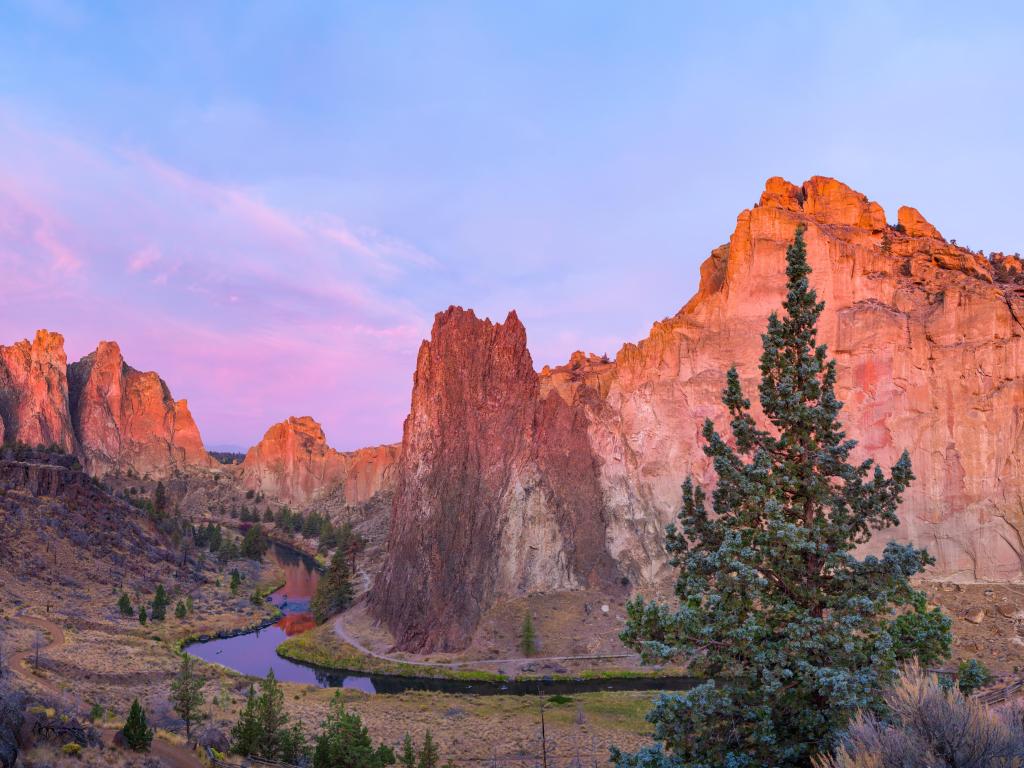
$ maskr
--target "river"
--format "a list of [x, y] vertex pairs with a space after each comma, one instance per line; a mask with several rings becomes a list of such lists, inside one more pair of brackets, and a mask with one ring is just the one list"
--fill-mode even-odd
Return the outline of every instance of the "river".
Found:
[[287, 637], [315, 626], [307, 608], [319, 579], [319, 569], [312, 558], [289, 547], [274, 542], [266, 556], [285, 573], [286, 585], [270, 595], [270, 600], [282, 609], [283, 618], [269, 627], [232, 637], [189, 644], [187, 652], [206, 661], [219, 664], [250, 676], [264, 677], [271, 668], [278, 680], [328, 687], [352, 688], [368, 693], [391, 694], [414, 690], [481, 695], [564, 694], [612, 690], [678, 690], [691, 687], [695, 681], [685, 677], [555, 680], [469, 681], [390, 675], [368, 675], [359, 672], [321, 668], [285, 659], [277, 655], [276, 649]]

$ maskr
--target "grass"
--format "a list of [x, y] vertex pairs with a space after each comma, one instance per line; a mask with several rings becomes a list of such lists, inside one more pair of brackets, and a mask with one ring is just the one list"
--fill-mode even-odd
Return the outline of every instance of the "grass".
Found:
[[352, 670], [372, 674], [384, 674], [417, 677], [424, 677], [472, 681], [506, 681], [508, 677], [498, 673], [471, 669], [453, 668], [441, 666], [422, 666], [381, 659], [364, 654], [352, 646], [342, 641], [334, 634], [332, 627], [329, 623], [308, 632], [290, 638], [276, 648], [278, 655], [284, 658], [326, 668]]

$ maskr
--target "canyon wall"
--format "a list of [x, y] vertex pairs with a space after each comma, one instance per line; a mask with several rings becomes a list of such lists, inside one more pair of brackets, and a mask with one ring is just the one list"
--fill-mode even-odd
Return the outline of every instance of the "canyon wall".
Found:
[[91, 474], [100, 476], [114, 470], [131, 470], [141, 475], [165, 476], [174, 470], [190, 467], [211, 467], [215, 464], [207, 454], [185, 401], [175, 401], [158, 374], [138, 372], [125, 364], [117, 344], [102, 341], [96, 351], [68, 367], [62, 335], [40, 329], [32, 342], [25, 340], [0, 349], [0, 438], [29, 445], [57, 446], [66, 453], [78, 457]]
[[400, 448], [394, 444], [361, 449], [353, 452], [339, 452], [329, 447], [320, 424], [307, 417], [292, 417], [271, 427], [259, 443], [248, 451], [241, 467], [240, 477], [243, 488], [263, 493], [270, 498], [301, 506], [331, 493], [343, 485], [346, 503], [357, 504], [367, 501], [376, 493], [391, 487], [394, 466]]
[[141, 475], [165, 476], [174, 470], [192, 467], [213, 467], [216, 463], [207, 453], [185, 400], [174, 401], [165, 382], [155, 372], [140, 372], [126, 365], [117, 343], [103, 341], [95, 351], [69, 367], [70, 405], [72, 420], [85, 460], [86, 469], [92, 475], [102, 475], [116, 469], [130, 469]]
[[879, 205], [831, 178], [814, 177], [800, 186], [770, 178], [757, 206], [740, 213], [734, 233], [702, 265], [699, 292], [674, 316], [655, 324], [646, 340], [623, 346], [614, 361], [576, 353], [568, 364], [534, 374], [521, 324], [514, 315], [498, 326], [455, 308], [438, 315], [430, 340], [421, 347], [399, 465], [387, 561], [377, 583], [372, 607], [405, 649], [450, 649], [465, 646], [482, 611], [499, 595], [578, 587], [584, 574], [612, 589], [621, 575], [638, 585], [659, 583], [670, 575], [662, 537], [680, 502], [680, 484], [687, 474], [708, 485], [715, 480], [699, 435], [706, 417], [726, 428], [720, 397], [727, 368], [737, 365], [748, 397], [756, 400], [757, 367], [767, 316], [781, 308], [785, 286], [785, 251], [798, 225], [805, 225], [812, 284], [826, 303], [819, 335], [837, 361], [845, 427], [859, 442], [857, 457], [873, 456], [887, 469], [907, 447], [917, 476], [901, 509], [901, 525], [876, 537], [871, 546], [878, 550], [889, 537], [926, 546], [937, 560], [932, 576], [962, 580], [1004, 580], [1024, 576], [1024, 282], [1019, 258], [997, 254], [988, 259], [948, 241], [913, 208], [900, 208], [892, 226]]

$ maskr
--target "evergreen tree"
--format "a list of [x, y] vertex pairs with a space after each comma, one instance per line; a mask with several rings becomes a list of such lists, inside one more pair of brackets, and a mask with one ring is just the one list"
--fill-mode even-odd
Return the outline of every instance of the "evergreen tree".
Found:
[[158, 481], [154, 494], [153, 508], [158, 516], [163, 516], [166, 510], [167, 502], [166, 491], [162, 481]]
[[260, 681], [260, 691], [257, 701], [256, 713], [259, 726], [259, 739], [257, 743], [257, 754], [266, 759], [277, 759], [280, 753], [282, 737], [288, 721], [288, 717], [284, 709], [284, 694], [271, 668], [264, 680]]
[[240, 573], [237, 569], [233, 569], [231, 573], [230, 589], [232, 594], [237, 594], [241, 581]]
[[322, 724], [321, 731], [316, 741], [313, 757], [313, 768], [384, 768], [395, 763], [394, 751], [388, 746], [381, 744], [374, 748], [367, 729], [357, 714], [346, 712], [340, 693], [335, 693], [330, 712]]
[[239, 719], [231, 730], [232, 744], [231, 750], [239, 755], [246, 756], [257, 754], [261, 732], [258, 716], [258, 708], [257, 699], [254, 687], [250, 685], [245, 706], [240, 714]]
[[122, 731], [125, 742], [129, 748], [135, 751], [148, 751], [153, 740], [153, 730], [149, 728], [145, 714], [137, 698], [132, 703], [128, 717]]
[[528, 609], [524, 615], [520, 633], [520, 649], [523, 655], [527, 657], [534, 655], [536, 652], [536, 636], [532, 621], [531, 613]]
[[346, 554], [339, 548], [333, 555], [327, 571], [323, 574], [318, 583], [314, 594], [310, 602], [310, 610], [318, 624], [326, 622], [330, 617], [346, 609], [351, 605], [354, 595]]
[[[768, 426], [762, 430], [754, 420], [735, 369], [729, 371], [723, 399], [731, 418], [732, 441], [726, 443], [709, 420], [704, 427], [705, 449], [719, 478], [708, 511], [704, 491], [685, 481], [679, 529], [669, 526], [666, 546], [678, 571], [676, 610], [638, 598], [630, 603], [623, 640], [650, 660], [681, 658], [703, 668], [709, 680], [684, 694], [662, 696], [648, 717], [661, 744], [633, 754], [612, 753], [619, 768], [806, 766], [812, 753], [828, 749], [833, 736], [857, 709], [880, 710], [880, 691], [891, 681], [899, 658], [936, 651], [936, 636], [949, 635], [949, 618], [928, 609], [907, 580], [933, 561], [925, 550], [889, 542], [882, 556], [857, 559], [852, 551], [878, 530], [899, 524], [896, 511], [913, 473], [905, 451], [887, 478], [870, 460], [857, 464], [848, 461], [855, 442], [846, 438], [838, 420], [841, 406], [835, 395], [836, 367], [816, 341], [816, 324], [823, 307], [808, 283], [809, 271], [801, 228], [787, 252], [788, 291], [782, 320], [773, 313], [762, 341], [760, 404]], [[900, 628], [896, 613], [909, 610], [914, 616]], [[897, 649], [894, 634], [908, 645]]]
[[[186, 739], [190, 741], [190, 731], [192, 723], [199, 719], [204, 701], [203, 689], [205, 681], [195, 675], [195, 659], [184, 652], [179, 673], [170, 684], [171, 699], [175, 712], [184, 720], [186, 728]], [[180, 607], [184, 606], [179, 602]]]
[[187, 614], [187, 610], [184, 601], [179, 601], [176, 606], [175, 615], [178, 620], [184, 620]]
[[241, 548], [241, 553], [244, 557], [256, 560], [261, 560], [270, 545], [266, 534], [261, 525], [257, 524], [249, 529], [246, 533]]
[[418, 768], [438, 768], [439, 760], [439, 755], [437, 747], [433, 740], [430, 730], [427, 730], [424, 739], [418, 758]]
[[144, 626], [147, 622], [147, 612], [145, 606], [140, 606], [138, 618], [140, 624]]
[[157, 588], [153, 602], [150, 617], [153, 621], [163, 621], [166, 617], [166, 611], [169, 601], [165, 588], [161, 583]]
[[118, 606], [120, 613], [124, 616], [133, 616], [133, 610], [129, 596], [126, 592], [122, 592], [118, 602]]
[[412, 738], [408, 732], [404, 736], [401, 754], [398, 759], [398, 764], [404, 768], [417, 768], [417, 758]]

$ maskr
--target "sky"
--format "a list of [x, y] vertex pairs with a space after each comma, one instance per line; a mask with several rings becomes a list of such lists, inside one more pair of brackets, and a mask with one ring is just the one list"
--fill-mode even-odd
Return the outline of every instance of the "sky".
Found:
[[536, 367], [564, 362], [575, 349], [611, 354], [681, 307], [697, 287], [699, 264], [732, 233], [738, 212], [753, 205], [770, 175], [799, 183], [815, 174], [835, 176], [882, 204], [892, 222], [899, 204], [914, 205], [945, 234], [974, 249], [1024, 251], [1021, 187], [1024, 171], [1024, 12], [1016, 3], [856, 2], [801, 3], [539, 1], [499, 2], [88, 2], [11, 0], [0, 5], [0, 343], [11, 343], [44, 328], [63, 332], [70, 361], [89, 353], [99, 340], [117, 340], [132, 367], [160, 372], [176, 398], [186, 398], [208, 446], [247, 448], [272, 424], [290, 415], [313, 415], [339, 450], [400, 440], [419, 343], [429, 335], [434, 313], [456, 303], [498, 321], [518, 310]]

